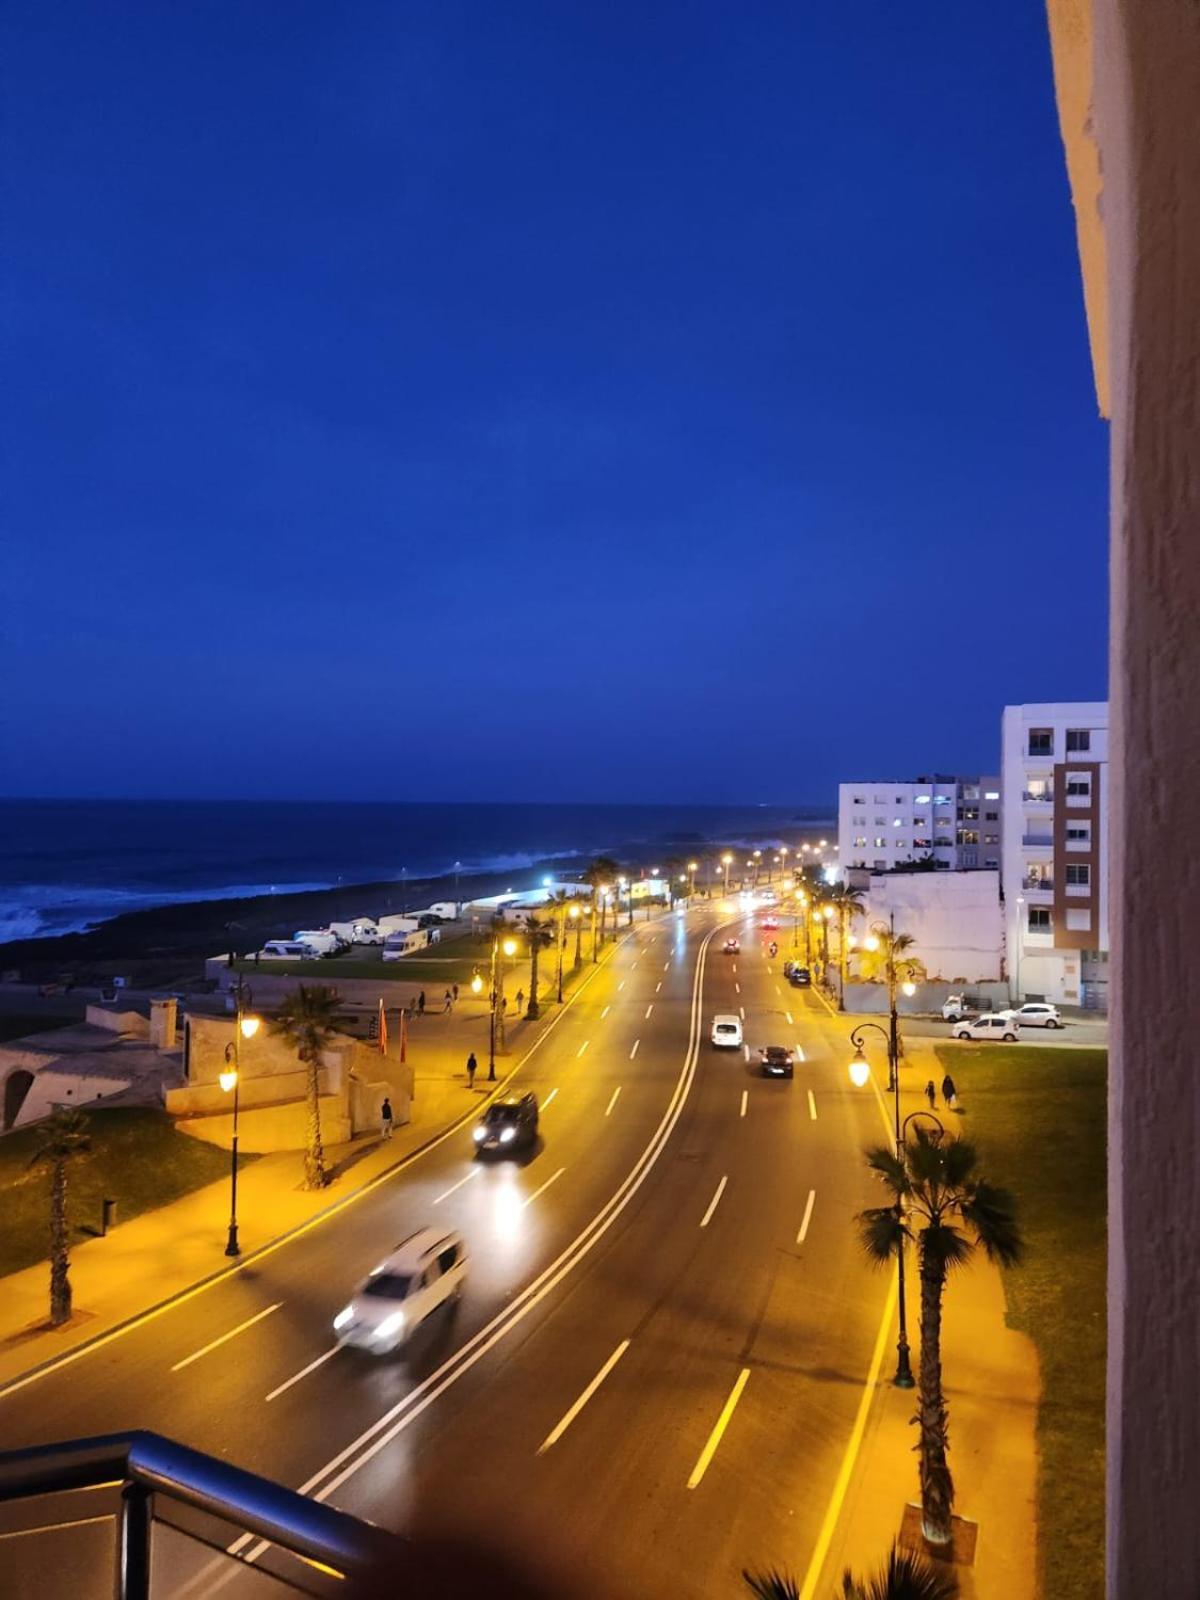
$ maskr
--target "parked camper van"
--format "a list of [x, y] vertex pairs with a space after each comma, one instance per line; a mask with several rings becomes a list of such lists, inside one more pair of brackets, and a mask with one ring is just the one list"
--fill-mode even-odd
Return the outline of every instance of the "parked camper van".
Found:
[[330, 928], [322, 929], [297, 931], [294, 937], [295, 942], [307, 945], [319, 956], [326, 957], [337, 955], [343, 947], [343, 942]]
[[381, 957], [385, 961], [396, 960], [428, 946], [431, 941], [430, 930], [417, 928], [390, 933], [385, 940]]
[[296, 961], [317, 959], [317, 953], [309, 944], [288, 940], [271, 940], [266, 942], [255, 958], [261, 961]]
[[383, 943], [384, 937], [373, 918], [361, 917], [343, 921], [330, 923], [330, 930], [348, 945], [377, 945]]

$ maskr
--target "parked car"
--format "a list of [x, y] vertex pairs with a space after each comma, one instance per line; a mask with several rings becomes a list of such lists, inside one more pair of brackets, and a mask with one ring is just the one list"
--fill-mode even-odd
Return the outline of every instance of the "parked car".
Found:
[[727, 955], [735, 955], [740, 953], [740, 942], [736, 938], [732, 938], [725, 941], [723, 948], [723, 953]]
[[1001, 1013], [963, 1019], [953, 1025], [953, 1037], [962, 1040], [1002, 1040], [1006, 1042], [1017, 1042], [1020, 1024], [1013, 1016]]
[[776, 1076], [790, 1078], [794, 1076], [793, 1052], [785, 1046], [771, 1045], [760, 1049], [761, 1068], [764, 1076]]
[[440, 1306], [461, 1299], [469, 1255], [460, 1234], [426, 1227], [407, 1238], [366, 1277], [348, 1304], [335, 1317], [332, 1325], [340, 1343], [355, 1345], [380, 1355], [396, 1349]]
[[1027, 1002], [1015, 1010], [1007, 1013], [1023, 1026], [1032, 1026], [1058, 1029], [1064, 1025], [1056, 1005], [1042, 1002]]
[[472, 1135], [479, 1153], [514, 1150], [532, 1145], [537, 1139], [539, 1115], [537, 1096], [531, 1093], [494, 1100], [486, 1108]]
[[743, 1030], [740, 1018], [732, 1014], [716, 1014], [713, 1019], [711, 1039], [714, 1048], [740, 1048], [743, 1043]]
[[794, 964], [787, 976], [789, 983], [796, 987], [811, 987], [811, 974], [810, 969], [802, 965]]

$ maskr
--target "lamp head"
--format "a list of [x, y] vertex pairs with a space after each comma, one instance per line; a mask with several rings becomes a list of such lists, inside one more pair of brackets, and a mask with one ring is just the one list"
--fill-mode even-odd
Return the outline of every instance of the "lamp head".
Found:
[[503, 941], [502, 949], [505, 956], [510, 957], [515, 954], [517, 947], [516, 942], [510, 938]]
[[241, 1017], [239, 1025], [242, 1038], [249, 1039], [255, 1036], [261, 1025], [261, 1020], [258, 1016], [249, 1015]]
[[914, 982], [910, 981], [906, 981], [901, 984], [902, 992], [908, 997], [912, 997], [916, 991], [916, 986]]
[[219, 1081], [221, 1089], [226, 1092], [231, 1092], [236, 1086], [238, 1082], [238, 1073], [232, 1066], [228, 1066], [219, 1073]]
[[870, 1068], [868, 1063], [860, 1052], [850, 1064], [848, 1069], [850, 1078], [855, 1087], [861, 1088], [865, 1086], [869, 1080], [870, 1074]]

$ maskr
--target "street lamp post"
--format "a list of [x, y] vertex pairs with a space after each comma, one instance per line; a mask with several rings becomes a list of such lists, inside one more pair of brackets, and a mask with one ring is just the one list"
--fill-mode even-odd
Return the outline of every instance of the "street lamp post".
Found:
[[688, 899], [690, 905], [690, 899], [695, 896], [695, 877], [699, 867], [698, 861], [690, 860], [687, 865], [689, 887], [688, 888]]
[[223, 1092], [233, 1091], [233, 1125], [231, 1145], [231, 1206], [225, 1253], [228, 1257], [237, 1257], [240, 1253], [237, 1212], [237, 1192], [240, 1080], [240, 1043], [242, 1038], [250, 1039], [259, 1029], [260, 1017], [244, 1015], [242, 1007], [243, 991], [240, 983], [235, 995], [237, 1007], [233, 1042], [225, 1046], [225, 1068], [219, 1075], [219, 1082]]
[[[498, 934], [493, 937], [491, 970], [491, 1005], [490, 1012], [488, 1081], [496, 1081], [496, 1061], [497, 1042], [502, 1050], [505, 1043], [503, 1028], [503, 966], [501, 960], [501, 941]], [[511, 938], [503, 941], [503, 955], [509, 957], [516, 952], [516, 944]]]
[[727, 897], [729, 893], [729, 869], [734, 857], [727, 852], [721, 856], [721, 861], [724, 871], [724, 880], [723, 893]]

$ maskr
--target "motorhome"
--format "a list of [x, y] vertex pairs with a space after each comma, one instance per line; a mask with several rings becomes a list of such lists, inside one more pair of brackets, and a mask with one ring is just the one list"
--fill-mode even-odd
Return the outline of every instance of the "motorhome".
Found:
[[431, 930], [413, 928], [390, 933], [386, 938], [382, 952], [382, 960], [386, 962], [396, 960], [425, 948], [431, 943]]
[[333, 956], [339, 953], [343, 947], [343, 940], [331, 929], [300, 930], [295, 933], [294, 942], [310, 946], [319, 956], [326, 957]]
[[408, 931], [417, 931], [419, 924], [419, 920], [416, 914], [386, 915], [377, 919], [376, 926], [385, 939], [392, 934]]
[[366, 917], [359, 917], [344, 921], [331, 922], [330, 930], [348, 945], [375, 945], [382, 944], [385, 936], [380, 930], [374, 919]]

